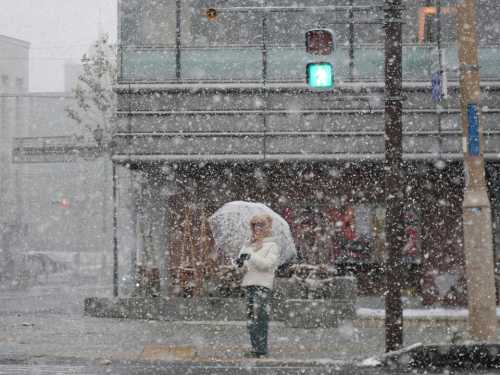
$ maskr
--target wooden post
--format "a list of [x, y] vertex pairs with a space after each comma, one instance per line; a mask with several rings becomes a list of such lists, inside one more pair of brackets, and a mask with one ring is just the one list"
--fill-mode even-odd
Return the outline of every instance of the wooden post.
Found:
[[469, 318], [469, 332], [471, 339], [479, 341], [492, 341], [496, 339], [496, 303], [494, 279], [493, 248], [491, 217], [491, 207], [487, 192], [484, 169], [484, 143], [480, 118], [480, 80], [476, 41], [475, 0], [463, 0], [457, 4], [457, 21], [458, 51], [460, 75], [460, 87], [461, 121], [463, 129], [463, 143], [465, 178], [465, 186], [463, 208], [464, 247], [466, 266]]

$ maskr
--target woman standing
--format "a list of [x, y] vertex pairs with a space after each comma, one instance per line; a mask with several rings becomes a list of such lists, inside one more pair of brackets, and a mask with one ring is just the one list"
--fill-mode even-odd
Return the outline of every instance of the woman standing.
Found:
[[241, 286], [246, 289], [247, 299], [247, 309], [248, 319], [247, 326], [253, 351], [245, 354], [250, 357], [261, 357], [268, 354], [268, 347], [267, 343], [270, 305], [271, 302], [275, 271], [278, 265], [279, 255], [279, 247], [271, 236], [272, 230], [272, 216], [265, 214], [252, 216], [250, 223], [252, 236], [250, 242], [243, 247], [236, 262], [243, 270], [244, 274]]

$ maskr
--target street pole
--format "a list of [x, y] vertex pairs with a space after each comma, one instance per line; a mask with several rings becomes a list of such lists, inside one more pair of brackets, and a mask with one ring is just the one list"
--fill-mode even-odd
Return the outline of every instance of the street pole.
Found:
[[486, 187], [483, 151], [484, 142], [479, 118], [480, 86], [480, 80], [476, 41], [475, 6], [475, 0], [463, 0], [457, 4], [457, 22], [458, 52], [460, 75], [460, 91], [461, 121], [463, 129], [463, 140], [465, 185], [463, 207], [464, 248], [466, 268], [469, 318], [469, 332], [471, 340], [484, 341], [493, 341], [496, 337], [496, 299], [495, 295], [491, 214], [491, 208]]
[[119, 291], [118, 264], [118, 233], [117, 203], [118, 205], [117, 196], [117, 175], [116, 166], [114, 162], [112, 162], [112, 186], [113, 216], [113, 279], [113, 296], [117, 298]]
[[385, 218], [386, 250], [387, 259], [385, 266], [386, 289], [385, 300], [385, 329], [386, 351], [392, 351], [400, 349], [403, 343], [403, 318], [401, 296], [401, 282], [403, 277], [401, 260], [404, 237], [404, 199], [402, 179], [402, 60], [402, 11], [401, 0], [385, 0], [385, 15], [384, 25], [385, 31], [385, 163], [384, 167], [385, 175], [385, 194], [386, 214]]

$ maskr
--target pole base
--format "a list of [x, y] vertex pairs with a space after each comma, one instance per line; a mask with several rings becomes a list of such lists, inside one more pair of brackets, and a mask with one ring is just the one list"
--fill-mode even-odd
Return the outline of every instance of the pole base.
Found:
[[389, 353], [385, 356], [383, 365], [393, 367], [406, 367], [422, 369], [438, 369], [443, 368], [466, 369], [477, 369], [500, 368], [500, 343], [472, 343], [470, 344], [428, 345], [415, 346], [406, 350], [397, 351], [393, 354]]

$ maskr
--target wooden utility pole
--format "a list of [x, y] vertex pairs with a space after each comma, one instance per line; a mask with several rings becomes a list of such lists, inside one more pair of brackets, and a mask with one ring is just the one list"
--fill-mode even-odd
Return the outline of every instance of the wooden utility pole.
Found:
[[471, 339], [479, 341], [493, 341], [496, 337], [496, 299], [495, 295], [491, 215], [491, 208], [486, 186], [483, 150], [484, 143], [480, 121], [480, 80], [476, 41], [475, 0], [462, 0], [457, 5], [457, 20], [458, 52], [460, 75], [460, 89], [461, 121], [463, 129], [463, 140], [465, 183], [463, 210], [464, 247], [466, 266], [469, 318], [469, 333]]
[[384, 23], [385, 33], [385, 149], [385, 193], [386, 215], [385, 219], [386, 249], [387, 260], [385, 264], [386, 285], [385, 308], [386, 312], [385, 327], [386, 351], [392, 351], [401, 348], [403, 341], [403, 318], [401, 296], [402, 267], [401, 258], [405, 232], [404, 223], [404, 199], [402, 175], [402, 75], [402, 11], [401, 0], [385, 0], [385, 19]]

